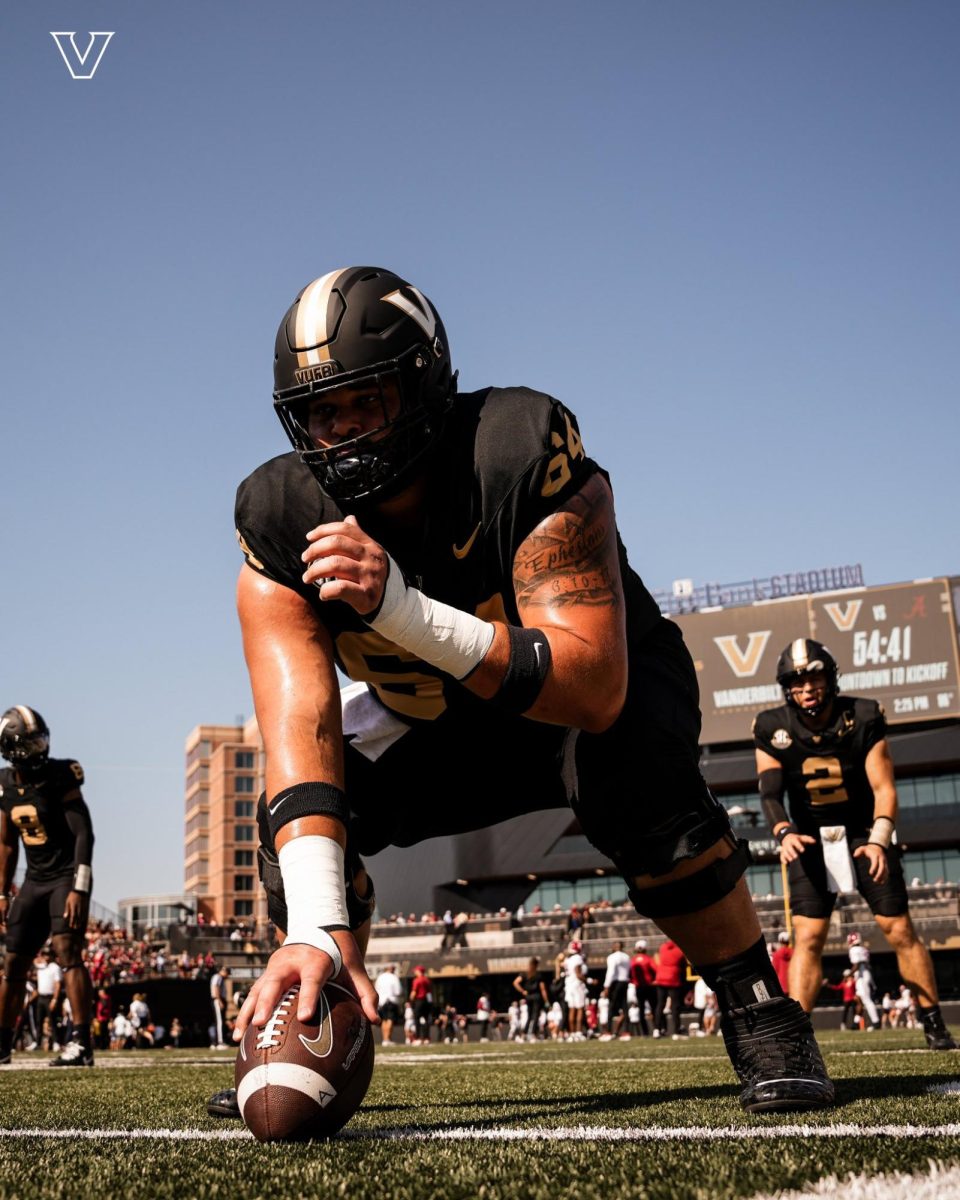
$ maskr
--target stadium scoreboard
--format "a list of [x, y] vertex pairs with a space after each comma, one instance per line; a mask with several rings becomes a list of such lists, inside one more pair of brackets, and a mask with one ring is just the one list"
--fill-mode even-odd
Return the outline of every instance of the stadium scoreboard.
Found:
[[960, 661], [955, 603], [951, 579], [938, 578], [910, 583], [841, 590], [674, 616], [696, 664], [703, 718], [702, 744], [749, 741], [752, 721], [758, 711], [783, 704], [783, 694], [775, 679], [777, 660], [783, 648], [796, 638], [811, 637], [828, 646], [841, 671], [841, 688], [846, 694], [869, 696], [881, 703], [891, 724], [960, 717]]

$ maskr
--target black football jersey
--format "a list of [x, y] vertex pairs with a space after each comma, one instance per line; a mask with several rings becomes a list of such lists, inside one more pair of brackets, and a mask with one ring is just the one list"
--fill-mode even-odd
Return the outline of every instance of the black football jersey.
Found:
[[844, 825], [850, 833], [859, 835], [869, 830], [873, 822], [874, 798], [864, 766], [869, 751], [886, 736], [886, 723], [881, 705], [871, 699], [840, 696], [835, 701], [833, 718], [827, 728], [814, 732], [806, 726], [792, 706], [785, 705], [759, 713], [754, 724], [755, 744], [782, 763], [791, 819], [801, 832], [811, 834], [823, 826]]
[[[456, 396], [428, 475], [427, 518], [422, 528], [403, 539], [394, 529], [380, 537], [374, 509], [357, 510], [361, 527], [389, 550], [408, 582], [431, 597], [486, 619], [521, 625], [514, 594], [512, 568], [516, 550], [534, 528], [579, 490], [601, 468], [585, 454], [575, 417], [555, 399], [529, 389], [488, 389]], [[452, 678], [370, 629], [348, 603], [321, 601], [315, 588], [301, 581], [307, 532], [319, 524], [342, 520], [346, 512], [324, 493], [294, 452], [267, 461], [239, 486], [236, 505], [237, 535], [249, 566], [305, 597], [332, 635], [338, 666], [352, 680], [368, 682], [388, 709], [407, 720], [434, 720], [446, 711], [483, 704]], [[660, 619], [659, 608], [629, 564], [618, 538], [630, 642], [634, 643]]]
[[72, 871], [76, 838], [67, 825], [64, 813], [64, 797], [78, 792], [84, 781], [83, 769], [77, 761], [50, 758], [43, 778], [24, 783], [19, 781], [13, 768], [0, 769], [0, 806], [19, 833], [25, 850], [28, 877], [37, 880], [55, 879]]

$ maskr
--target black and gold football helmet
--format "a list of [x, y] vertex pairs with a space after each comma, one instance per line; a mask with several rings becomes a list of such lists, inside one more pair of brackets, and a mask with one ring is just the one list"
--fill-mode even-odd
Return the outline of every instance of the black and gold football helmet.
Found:
[[[812, 639], [800, 638], [791, 642], [780, 654], [776, 670], [776, 678], [782, 689], [787, 704], [809, 716], [817, 716], [828, 708], [839, 691], [839, 671], [836, 661], [826, 646]], [[826, 679], [825, 697], [818, 704], [810, 706], [799, 706], [791, 692], [791, 687], [801, 681], [803, 676], [815, 672], [823, 672]]]
[[35, 770], [45, 765], [49, 754], [50, 731], [40, 713], [24, 705], [17, 705], [7, 709], [0, 717], [0, 755], [19, 769]]
[[[352, 503], [384, 498], [399, 491], [424, 464], [429, 451], [435, 446], [456, 387], [445, 330], [434, 305], [416, 288], [393, 273], [376, 267], [354, 267], [331, 272], [311, 282], [301, 291], [281, 322], [276, 340], [274, 406], [289, 438], [324, 490], [337, 502]], [[373, 396], [379, 395], [382, 421], [376, 428], [331, 446], [320, 448], [307, 432], [309, 407], [317, 397], [346, 385], [370, 389]], [[400, 397], [399, 411], [388, 411], [384, 388], [393, 383]]]

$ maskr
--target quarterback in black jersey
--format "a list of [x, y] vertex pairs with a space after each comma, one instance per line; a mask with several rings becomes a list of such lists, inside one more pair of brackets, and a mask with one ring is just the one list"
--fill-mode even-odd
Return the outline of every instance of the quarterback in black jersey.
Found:
[[[796, 639], [785, 648], [778, 661], [777, 679], [784, 691], [785, 705], [759, 713], [754, 724], [756, 761], [764, 812], [787, 868], [796, 943], [790, 966], [790, 994], [810, 1012], [822, 985], [822, 954], [837, 894], [856, 888], [867, 901], [881, 930], [896, 953], [901, 976], [915, 994], [930, 1049], [956, 1049], [941, 1016], [932, 960], [911, 921], [899, 849], [893, 836], [897, 817], [897, 796], [883, 710], [874, 700], [840, 695], [837, 664], [827, 647], [811, 639]], [[782, 803], [786, 794], [789, 816]]]
[[[91, 982], [82, 958], [92, 882], [91, 867], [94, 837], [89, 812], [82, 796], [83, 771], [78, 761], [49, 758], [49, 730], [39, 712], [20, 704], [0, 715], [0, 753], [11, 765], [0, 770], [0, 926], [6, 925], [4, 976], [0, 984], [0, 1066], [10, 1061], [14, 1030], [22, 1009], [27, 976], [34, 957], [52, 933], [53, 952], [63, 971], [73, 1018], [73, 1039], [50, 1065], [61, 1067], [94, 1065], [90, 1036]], [[24, 882], [15, 897], [10, 895], [21, 840], [27, 860]]]
[[[522, 813], [571, 804], [587, 836], [624, 874], [634, 904], [678, 942], [721, 998], [726, 1041], [749, 1109], [822, 1107], [833, 1096], [805, 1013], [784, 997], [771, 967], [743, 875], [748, 856], [698, 769], [700, 719], [695, 671], [677, 627], [666, 620], [630, 565], [618, 533], [607, 475], [586, 453], [575, 416], [556, 399], [524, 388], [489, 388], [458, 395], [445, 330], [435, 307], [417, 288], [380, 267], [357, 267], [328, 273], [303, 289], [281, 323], [276, 340], [274, 406], [296, 452], [268, 461], [239, 486], [236, 529], [246, 559], [238, 583], [238, 607], [255, 707], [266, 750], [266, 797], [260, 811], [262, 872], [274, 919], [287, 936], [240, 1010], [235, 1037], [266, 1021], [284, 989], [300, 982], [299, 1016], [312, 1014], [322, 982], [341, 969], [349, 976], [371, 1021], [377, 1021], [376, 996], [361, 963], [372, 887], [356, 855], [485, 826]], [[340, 698], [337, 666], [354, 682]]]

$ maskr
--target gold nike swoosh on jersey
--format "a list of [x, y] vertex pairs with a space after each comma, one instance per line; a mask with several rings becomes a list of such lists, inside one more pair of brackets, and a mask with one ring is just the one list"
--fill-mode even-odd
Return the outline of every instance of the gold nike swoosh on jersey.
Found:
[[463, 559], [468, 555], [481, 529], [481, 523], [479, 523], [462, 547], [458, 547], [454, 542], [452, 548], [454, 556], [458, 559]]

